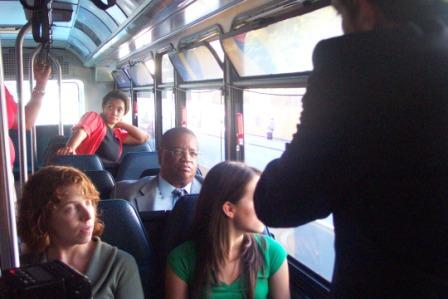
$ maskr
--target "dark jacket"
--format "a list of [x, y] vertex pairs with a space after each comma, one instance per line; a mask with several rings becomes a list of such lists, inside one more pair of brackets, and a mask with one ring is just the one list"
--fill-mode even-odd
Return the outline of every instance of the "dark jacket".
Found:
[[432, 24], [430, 33], [412, 25], [391, 29], [356, 33], [320, 42], [314, 50], [314, 69], [310, 77], [307, 92], [303, 99], [303, 111], [297, 132], [281, 158], [273, 161], [268, 165], [258, 184], [255, 195], [255, 205], [258, 216], [269, 226], [280, 227], [301, 225], [333, 213], [336, 257], [332, 287], [334, 298], [448, 298], [448, 39], [445, 27]]

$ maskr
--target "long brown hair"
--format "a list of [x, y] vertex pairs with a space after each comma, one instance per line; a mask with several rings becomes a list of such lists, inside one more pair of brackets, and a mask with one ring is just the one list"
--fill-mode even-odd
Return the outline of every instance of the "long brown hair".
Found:
[[[63, 166], [48, 166], [41, 169], [29, 178], [24, 187], [23, 194], [19, 202], [18, 234], [26, 246], [26, 250], [30, 252], [37, 253], [43, 252], [48, 246], [50, 241], [48, 223], [53, 207], [61, 201], [64, 195], [64, 189], [73, 185], [80, 186], [83, 194], [86, 198], [91, 200], [96, 210], [99, 200], [99, 194], [90, 180], [85, 174], [76, 168]], [[96, 212], [96, 217], [93, 232], [93, 236], [100, 236], [104, 227]]]
[[[197, 258], [194, 275], [188, 289], [192, 299], [202, 298], [204, 292], [209, 291], [211, 284], [216, 284], [220, 266], [224, 263], [226, 254], [230, 251], [229, 244], [227, 219], [222, 209], [223, 204], [228, 201], [236, 204], [245, 194], [247, 185], [255, 176], [260, 175], [259, 171], [240, 162], [225, 161], [218, 164], [209, 171], [204, 181], [199, 197], [192, 228], [192, 234], [191, 238], [194, 242], [197, 253]], [[258, 245], [252, 234], [247, 233], [244, 237], [241, 252], [241, 258], [240, 262], [243, 281], [247, 287], [246, 299], [253, 299], [254, 290], [257, 274], [264, 264], [263, 258], [259, 250]]]

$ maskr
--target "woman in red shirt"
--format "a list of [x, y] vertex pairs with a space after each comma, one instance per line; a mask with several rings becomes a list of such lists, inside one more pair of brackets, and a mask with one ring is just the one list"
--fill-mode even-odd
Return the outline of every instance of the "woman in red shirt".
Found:
[[149, 137], [147, 134], [133, 125], [122, 122], [122, 117], [129, 111], [129, 99], [125, 94], [116, 90], [110, 92], [103, 98], [102, 103], [103, 112], [101, 114], [94, 112], [88, 112], [82, 116], [78, 124], [73, 127], [73, 133], [65, 146], [57, 151], [57, 155], [70, 155], [74, 154], [89, 155], [97, 154], [105, 163], [117, 163], [121, 157], [123, 144], [141, 144], [148, 141]]

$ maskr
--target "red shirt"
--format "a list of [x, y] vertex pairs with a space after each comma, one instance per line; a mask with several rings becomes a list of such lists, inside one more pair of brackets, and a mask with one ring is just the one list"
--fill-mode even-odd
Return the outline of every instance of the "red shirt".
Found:
[[[106, 134], [107, 129], [107, 125], [101, 115], [95, 112], [88, 112], [83, 115], [78, 124], [73, 127], [75, 128], [80, 128], [84, 129], [87, 134], [87, 136], [78, 147], [76, 150], [77, 154], [87, 155], [91, 155], [95, 154], [102, 142]], [[128, 135], [127, 131], [118, 128], [114, 128], [113, 131], [115, 137], [119, 140], [120, 144], [120, 157], [121, 155], [124, 141]]]
[[[5, 95], [7, 112], [8, 124], [8, 129], [14, 128], [13, 127], [16, 121], [17, 113], [18, 110], [16, 102], [15, 102], [13, 97], [10, 93], [6, 86], [4, 86]], [[11, 164], [13, 164], [15, 160], [15, 153], [14, 146], [11, 139], [8, 136], [9, 140], [9, 143], [11, 160]]]

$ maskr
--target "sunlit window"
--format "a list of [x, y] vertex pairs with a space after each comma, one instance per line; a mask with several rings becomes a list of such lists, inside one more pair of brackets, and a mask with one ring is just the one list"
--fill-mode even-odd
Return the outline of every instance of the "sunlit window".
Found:
[[285, 144], [290, 141], [298, 123], [300, 114], [302, 110], [301, 99], [305, 91], [305, 88], [296, 88], [292, 89], [252, 89], [244, 91], [244, 103], [243, 110], [244, 114], [245, 136], [245, 162], [263, 170], [268, 162], [279, 157], [285, 149]]
[[222, 94], [220, 90], [192, 90], [186, 92], [187, 100], [187, 127], [195, 132], [198, 138], [200, 150], [199, 164], [207, 170], [225, 159], [224, 136], [224, 104]]
[[153, 78], [146, 64], [142, 62], [138, 62], [130, 67], [128, 70], [132, 81], [135, 87], [136, 86], [145, 86], [153, 84]]
[[222, 48], [221, 44], [219, 40], [216, 40], [211, 42], [210, 41], [210, 45], [214, 50], [218, 56], [221, 62], [224, 62], [224, 52]]
[[152, 92], [137, 92], [138, 110], [138, 117], [139, 121], [138, 122], [139, 128], [146, 132], [150, 136], [151, 140], [154, 140], [155, 132], [155, 122], [154, 115], [155, 117], [154, 95]]
[[175, 127], [175, 103], [174, 94], [172, 90], [163, 90], [162, 93], [162, 128], [163, 132], [164, 132], [174, 127]]
[[[79, 119], [85, 111], [84, 110], [84, 86], [82, 82], [77, 80], [67, 80], [62, 82], [62, 119], [64, 124], [73, 124], [77, 123]], [[59, 101], [58, 84], [56, 80], [50, 80], [47, 84], [45, 96], [43, 98], [41, 107], [35, 124], [40, 125], [59, 124]], [[29, 81], [23, 81], [23, 98], [25, 105], [30, 100], [30, 95]], [[16, 81], [5, 81], [5, 84], [10, 92], [14, 96], [14, 100], [18, 101], [16, 90]]]
[[[243, 107], [245, 132], [245, 162], [250, 165], [263, 170], [270, 161], [281, 156], [285, 149], [285, 145], [291, 141], [293, 135], [296, 131], [296, 124], [300, 121], [299, 117], [302, 111], [302, 97], [305, 92], [305, 88], [287, 88], [283, 89], [250, 89], [244, 91]], [[304, 264], [327, 280], [331, 281], [334, 261], [334, 233], [331, 215], [325, 219], [318, 220], [296, 228], [286, 229], [270, 229], [278, 240], [284, 245], [290, 255]]]
[[162, 63], [161, 61], [162, 67], [162, 83], [169, 83], [174, 82], [174, 68], [167, 54], [166, 54], [162, 56]]
[[206, 46], [200, 46], [195, 48], [184, 51], [179, 53], [171, 54], [170, 55], [171, 60], [178, 73], [180, 74], [183, 80], [188, 81], [194, 81], [218, 79], [223, 78], [223, 72], [221, 68], [216, 59], [210, 51]]
[[224, 50], [227, 54], [235, 67], [240, 76], [254, 76], [308, 71], [312, 70], [312, 52], [316, 44], [321, 40], [342, 34], [340, 17], [332, 7], [329, 6], [307, 14], [282, 21], [257, 30], [250, 31], [226, 38], [222, 40]]

